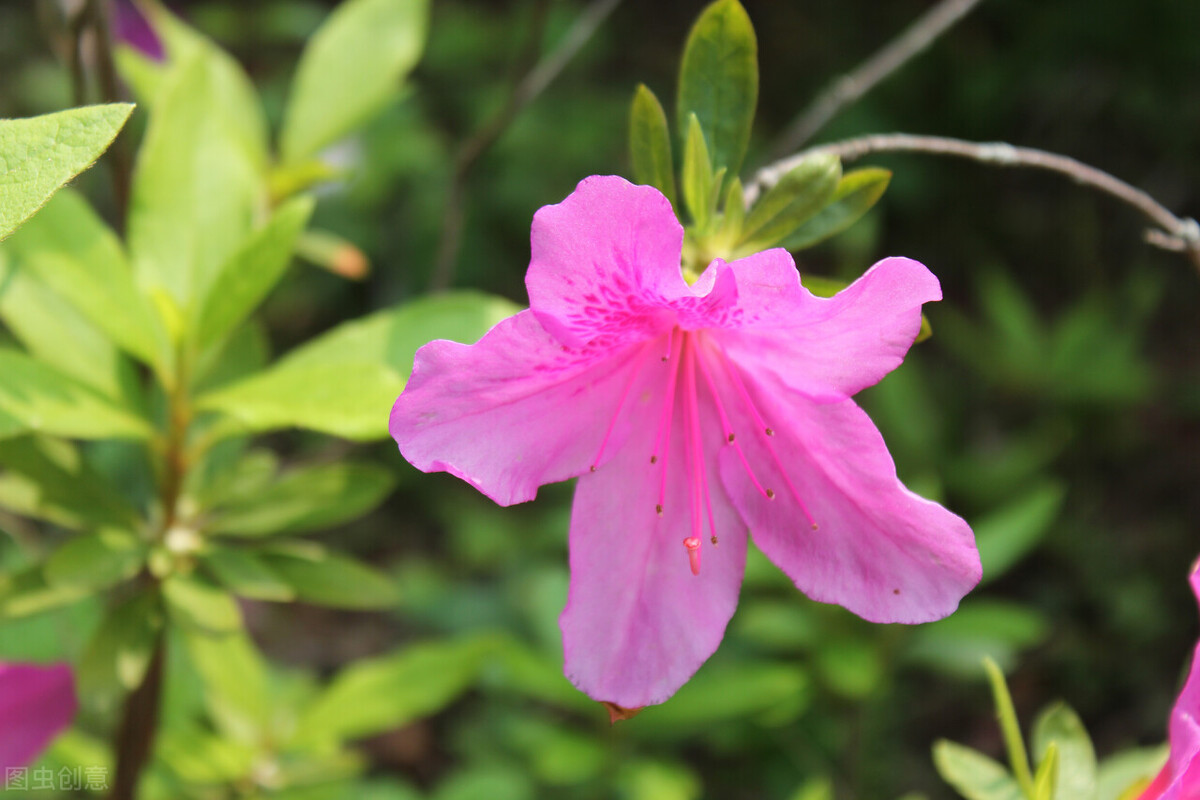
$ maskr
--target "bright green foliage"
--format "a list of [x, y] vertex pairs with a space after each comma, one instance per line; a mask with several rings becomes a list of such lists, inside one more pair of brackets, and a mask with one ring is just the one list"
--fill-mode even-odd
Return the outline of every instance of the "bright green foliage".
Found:
[[145, 550], [137, 535], [120, 529], [103, 528], [98, 531], [70, 539], [50, 556], [43, 567], [47, 584], [77, 587], [93, 593], [105, 589], [136, 576], [145, 559]]
[[0, 506], [22, 515], [49, 521], [62, 527], [76, 529], [113, 527], [131, 529], [137, 527], [139, 516], [137, 511], [106, 478], [85, 461], [81, 452], [69, 442], [38, 436], [24, 436], [0, 441], [0, 465], [6, 470], [0, 476]]
[[494, 644], [490, 638], [466, 638], [462, 640], [411, 645], [392, 655], [362, 661], [347, 669], [301, 714], [296, 733], [298, 741], [317, 742], [362, 737], [401, 726], [443, 707], [472, 683]]
[[244, 631], [236, 630], [217, 636], [185, 628], [183, 635], [188, 654], [204, 688], [204, 701], [221, 732], [238, 742], [252, 742], [262, 739], [267, 732], [270, 711], [267, 668], [261, 656]]
[[977, 678], [979, 662], [987, 656], [1005, 668], [1015, 667], [1019, 653], [1043, 642], [1050, 633], [1050, 625], [1043, 615], [1023, 605], [1010, 602], [980, 598], [965, 599], [957, 612], [948, 618], [921, 626], [914, 632], [906, 656], [939, 671], [965, 678]]
[[258, 551], [263, 563], [291, 587], [297, 599], [314, 604], [338, 608], [367, 610], [392, 607], [397, 602], [397, 589], [394, 581], [384, 574], [353, 559], [314, 544], [297, 542], [290, 544], [278, 544]]
[[508, 302], [472, 293], [461, 293], [428, 298], [344, 324], [287, 355], [267, 371], [201, 396], [197, 401], [199, 408], [222, 412], [244, 431], [260, 431], [296, 426], [358, 440], [383, 439], [387, 434], [387, 420], [392, 403], [405, 385], [416, 349], [433, 337], [472, 342], [516, 308]]
[[161, 322], [151, 304], [135, 283], [132, 270], [119, 240], [81, 196], [65, 189], [54, 198], [27, 224], [5, 244], [15, 270], [24, 271], [73, 305], [94, 326], [122, 349], [162, 373], [167, 368], [166, 335]]
[[1054, 788], [1050, 796], [1056, 798], [1077, 798], [1081, 800], [1090, 800], [1095, 797], [1097, 764], [1095, 752], [1090, 738], [1077, 714], [1069, 707], [1061, 702], [1044, 709], [1035, 720], [1032, 732], [1032, 751], [1040, 773], [1045, 769], [1052, 750], [1057, 751], [1056, 779], [1049, 784]]
[[1023, 792], [1028, 796], [1032, 796], [1034, 787], [1027, 753], [1010, 693], [1002, 672], [993, 660], [985, 659], [983, 663], [990, 682], [997, 716], [1013, 773]]
[[1122, 752], [1104, 759], [1099, 764], [1096, 777], [1096, 800], [1135, 800], [1145, 787], [1162, 768], [1167, 759], [1169, 747], [1165, 744], [1157, 747], [1138, 748]]
[[210, 110], [223, 107], [226, 90], [206, 59], [206, 50], [191, 53], [164, 77], [137, 160], [128, 224], [129, 248], [137, 280], [142, 286], [163, 291], [183, 310], [199, 299], [219, 270], [251, 230], [253, 221], [262, 215], [266, 201], [265, 175], [245, 145], [245, 130], [232, 122], [231, 115]]
[[655, 186], [677, 207], [671, 144], [666, 115], [659, 101], [652, 91], [643, 84], [639, 84], [635, 92], [630, 112], [629, 141], [634, 181], [638, 183]]
[[28, 119], [0, 120], [0, 239], [5, 238], [36, 211], [59, 189], [76, 175], [89, 167], [109, 146], [132, 112], [133, 106], [124, 102], [105, 105], [82, 107]]
[[285, 602], [295, 600], [296, 592], [279, 574], [268, 566], [258, 554], [251, 550], [213, 544], [208, 546], [202, 556], [203, 563], [217, 580], [236, 596], [252, 599]]
[[1038, 767], [1034, 780], [1031, 800], [1052, 800], [1055, 796], [1055, 787], [1058, 781], [1059, 765], [1059, 751], [1057, 742], [1051, 742], [1048, 747]]
[[707, 231], [712, 213], [712, 201], [715, 186], [713, 166], [702, 129], [696, 116], [692, 114], [688, 118], [683, 160], [682, 183], [684, 200], [690, 214], [694, 228], [702, 233]]
[[690, 137], [689, 116], [695, 113], [711, 152], [714, 169], [725, 167], [730, 175], [737, 175], [748, 145], [758, 94], [757, 43], [753, 27], [745, 10], [737, 0], [718, 0], [703, 11], [690, 31], [681, 62], [676, 118], [679, 129]]
[[140, 683], [151, 660], [156, 640], [162, 630], [163, 616], [156, 597], [148, 593], [140, 593], [119, 603], [110, 610], [89, 641], [76, 670], [80, 693], [93, 702], [110, 709], [122, 692], [136, 688]]
[[84, 439], [125, 438], [148, 438], [153, 431], [146, 420], [120, 407], [96, 390], [21, 352], [10, 348], [0, 348], [0, 372], [5, 378], [0, 384], [0, 410], [17, 421], [28, 431]]
[[279, 280], [288, 266], [299, 235], [306, 224], [314, 206], [314, 198], [302, 196], [289, 201], [277, 210], [268, 223], [247, 238], [241, 248], [232, 255], [216, 274], [198, 309], [193, 327], [196, 346], [202, 349], [222, 340], [254, 310]]
[[428, 13], [428, 0], [350, 0], [340, 4], [312, 39], [302, 55], [292, 87], [280, 141], [281, 157], [286, 164], [310, 157], [363, 123], [395, 95], [400, 82], [416, 63], [424, 47]]
[[258, 537], [280, 533], [293, 533], [324, 529], [359, 517], [376, 508], [393, 489], [396, 480], [392, 471], [372, 464], [340, 462], [321, 466], [293, 470], [276, 482], [251, 495], [246, 495], [219, 508], [209, 528], [213, 533], [244, 537]]
[[826, 207], [817, 212], [787, 235], [781, 245], [790, 250], [798, 250], [810, 247], [844, 230], [860, 219], [879, 199], [886, 189], [891, 177], [890, 171], [876, 168], [866, 168], [849, 172], [842, 176]]
[[806, 159], [786, 174], [758, 200], [746, 216], [737, 245], [742, 251], [755, 252], [774, 246], [797, 230], [805, 222], [828, 205], [837, 192], [842, 176], [840, 160], [835, 156], [817, 155]]
[[934, 763], [941, 777], [967, 800], [1021, 800], [1026, 797], [1019, 786], [1000, 763], [970, 748], [942, 739], [934, 745], [933, 752]]
[[172, 621], [184, 629], [206, 634], [221, 634], [234, 633], [242, 628], [241, 613], [233, 597], [206, 580], [183, 574], [175, 574], [167, 577], [162, 583], [163, 597]]

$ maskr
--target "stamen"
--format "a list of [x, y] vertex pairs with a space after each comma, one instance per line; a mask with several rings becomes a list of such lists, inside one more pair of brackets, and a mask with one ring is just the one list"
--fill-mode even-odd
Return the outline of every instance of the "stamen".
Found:
[[701, 528], [702, 528], [700, 494], [699, 489], [702, 479], [702, 472], [697, 455], [700, 444], [693, 428], [694, 372], [694, 362], [691, 356], [690, 338], [685, 333], [681, 346], [681, 359], [684, 365], [683, 428], [683, 438], [685, 462], [689, 471], [688, 490], [692, 538], [699, 547]]
[[[667, 472], [667, 466], [666, 459], [669, 453], [672, 420], [674, 407], [675, 390], [678, 376], [680, 359], [675, 359], [670, 372], [667, 389], [664, 396], [663, 405], [659, 420], [659, 426], [655, 440], [655, 452], [651, 456], [651, 464], [657, 463], [657, 453], [663, 453], [664, 459], [660, 479], [660, 487], [656, 511], [661, 516], [664, 503]], [[678, 328], [674, 328], [669, 335], [669, 339], [673, 339]], [[669, 346], [669, 350], [674, 349]]]
[[692, 574], [698, 576], [700, 572], [700, 540], [695, 537], [688, 537], [683, 540], [683, 544], [687, 550]]
[[[691, 341], [686, 353], [687, 378], [690, 390], [687, 399], [690, 404], [690, 416], [694, 465], [694, 473], [697, 477], [697, 490], [703, 498], [711, 535], [716, 538], [714, 515], [712, 509], [711, 496], [707, 486], [707, 478], [704, 463], [704, 451], [701, 436], [698, 406], [698, 392], [695, 375], [695, 364], [698, 358], [697, 353], [698, 341]], [[698, 531], [699, 525], [695, 525]]]
[[735, 435], [732, 431], [732, 426], [725, 411], [710, 370], [702, 354], [697, 359], [700, 365], [702, 374], [714, 401], [726, 435], [727, 442], [734, 445], [735, 451], [754, 485], [759, 492], [765, 496], [769, 496], [752, 469], [740, 445], [736, 443]]
[[[818, 526], [791, 480], [769, 438], [774, 436], [774, 430], [767, 426], [749, 394], [739, 372], [728, 356], [720, 342], [716, 340], [717, 350], [721, 357], [725, 369], [730, 375], [741, 400], [758, 425], [768, 437], [764, 442], [772, 460], [782, 476], [787, 487], [801, 509], [813, 530], [818, 530]], [[773, 498], [775, 493], [771, 490], [767, 490], [767, 498]]]
[[648, 344], [642, 347], [642, 351], [638, 357], [636, 365], [630, 370], [630, 374], [619, 400], [615, 411], [610, 421], [597, 453], [590, 468], [591, 473], [596, 471], [621, 411], [644, 364], [649, 351]]

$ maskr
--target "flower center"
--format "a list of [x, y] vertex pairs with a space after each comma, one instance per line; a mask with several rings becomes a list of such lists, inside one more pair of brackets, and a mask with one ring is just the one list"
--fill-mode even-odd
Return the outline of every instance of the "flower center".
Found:
[[[667, 479], [681, 471], [687, 484], [691, 533], [683, 542], [693, 574], [699, 575], [701, 543], [706, 522], [711, 544], [717, 546], [719, 539], [716, 529], [704, 455], [705, 447], [700, 414], [701, 381], [720, 422], [722, 447], [732, 447], [755, 488], [768, 501], [776, 499], [776, 491], [764, 485], [751, 466], [718, 387], [732, 393], [740, 412], [735, 416], [754, 425], [748, 435], [757, 436], [789, 492], [814, 530], [818, 527], [786, 470], [774, 446], [774, 429], [767, 424], [754, 402], [740, 374], [718, 341], [701, 331], [684, 331], [676, 326], [667, 336], [660, 355], [667, 381], [652, 451], [648, 461], [659, 469], [659, 489], [655, 512], [660, 517], [665, 515]], [[624, 388], [591, 470], [595, 471], [634, 383], [657, 345], [653, 340], [644, 346]], [[679, 433], [683, 436], [683, 465], [668, 463], [676, 412], [682, 416]]]

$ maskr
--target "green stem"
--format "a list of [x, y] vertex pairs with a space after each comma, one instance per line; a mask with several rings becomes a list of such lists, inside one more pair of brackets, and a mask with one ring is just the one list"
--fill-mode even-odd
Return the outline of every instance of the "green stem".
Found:
[[1012, 700], [1002, 672], [996, 663], [990, 658], [985, 658], [983, 662], [990, 681], [999, 722], [1014, 776], [1026, 797], [1033, 798], [1035, 788], [1027, 753]]

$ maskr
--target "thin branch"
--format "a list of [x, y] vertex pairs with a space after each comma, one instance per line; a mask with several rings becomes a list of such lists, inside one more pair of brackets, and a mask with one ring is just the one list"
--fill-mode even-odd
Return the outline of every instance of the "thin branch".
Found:
[[450, 287], [460, 247], [466, 183], [471, 169], [483, 154], [502, 134], [523, 109], [536, 99], [563, 70], [619, 4], [622, 0], [594, 0], [578, 17], [555, 49], [545, 55], [514, 87], [506, 103], [493, 118], [460, 147], [456, 156], [454, 172], [448, 192], [437, 256], [430, 286], [431, 291], [441, 291]]
[[943, 0], [918, 18], [898, 36], [854, 70], [835, 79], [794, 119], [780, 136], [772, 150], [773, 157], [796, 151], [808, 141], [846, 106], [856, 101], [906, 63], [927, 48], [942, 34], [970, 12], [982, 0]]
[[979, 143], [950, 138], [900, 133], [864, 136], [813, 148], [769, 165], [756, 174], [745, 196], [748, 204], [765, 188], [772, 186], [785, 174], [806, 158], [817, 153], [838, 155], [843, 161], [851, 161], [871, 153], [890, 152], [914, 152], [962, 158], [994, 166], [1032, 168], [1059, 173], [1082, 185], [1112, 196], [1137, 209], [1156, 226], [1146, 232], [1145, 240], [1156, 246], [1185, 254], [1200, 271], [1200, 225], [1192, 218], [1180, 218], [1147, 193], [1099, 169], [1063, 155], [1001, 142]]

